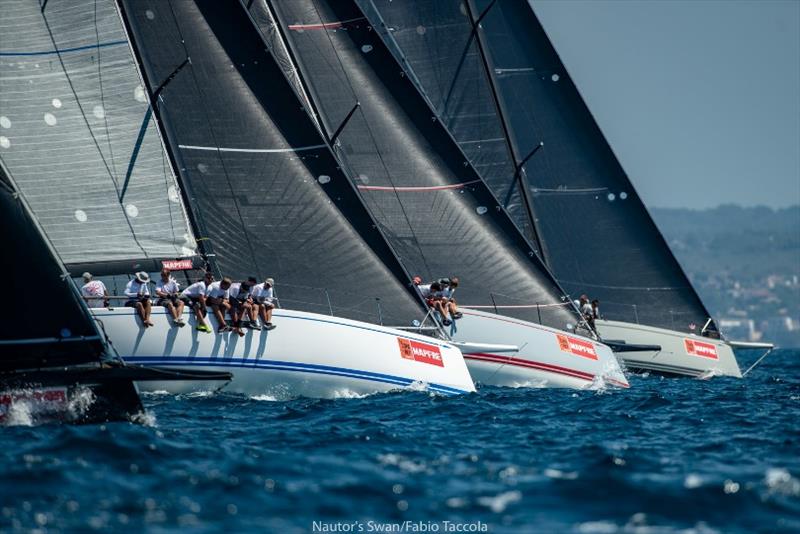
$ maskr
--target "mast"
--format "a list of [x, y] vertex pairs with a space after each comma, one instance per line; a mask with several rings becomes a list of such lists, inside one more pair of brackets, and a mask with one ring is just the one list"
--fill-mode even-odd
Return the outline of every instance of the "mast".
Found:
[[515, 165], [515, 173], [514, 178], [517, 182], [534, 239], [539, 248], [543, 262], [549, 266], [547, 247], [541, 236], [538, 223], [534, 213], [527, 182], [523, 169], [525, 164], [542, 145], [535, 147], [524, 159], [520, 157], [511, 141], [509, 128], [502, 105], [499, 98], [494, 78], [491, 73], [491, 69], [480, 32], [480, 23], [489, 11], [495, 4], [497, 0], [492, 0], [476, 20], [474, 16], [470, 0], [462, 0], [468, 15], [481, 59], [491, 91], [496, 110], [502, 127], [506, 144]]

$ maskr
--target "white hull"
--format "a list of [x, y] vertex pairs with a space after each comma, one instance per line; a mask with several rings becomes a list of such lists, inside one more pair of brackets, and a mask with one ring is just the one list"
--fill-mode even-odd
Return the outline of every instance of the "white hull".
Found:
[[189, 322], [183, 329], [173, 326], [163, 307], [153, 307], [152, 319], [156, 326], [144, 329], [131, 308], [92, 309], [118, 353], [126, 362], [150, 366], [230, 371], [235, 376], [229, 384], [194, 382], [146, 382], [138, 384], [142, 391], [163, 391], [181, 393], [220, 389], [250, 395], [265, 395], [279, 399], [300, 396], [327, 398], [362, 395], [408, 387], [425, 387], [438, 393], [453, 394], [474, 391], [474, 386], [459, 349], [441, 341], [380, 326], [334, 317], [288, 310], [275, 310], [273, 322], [278, 327], [271, 331], [247, 331], [243, 338], [231, 332], [216, 334], [216, 321], [209, 316], [214, 333], [197, 332], [194, 317], [185, 312], [183, 317]]
[[493, 344], [504, 343], [519, 346], [518, 352], [482, 352], [464, 351], [464, 357], [475, 381], [481, 384], [517, 387], [560, 387], [581, 389], [604, 384], [621, 387], [628, 387], [628, 382], [615, 356], [609, 347], [590, 339], [544, 326], [490, 313], [462, 308], [463, 318], [456, 322], [457, 330], [452, 337], [456, 341], [467, 341]]
[[612, 341], [623, 341], [629, 344], [660, 345], [661, 351], [624, 352], [617, 355], [629, 368], [669, 374], [692, 376], [722, 375], [738, 377], [742, 376], [731, 346], [723, 340], [714, 339], [653, 327], [615, 321], [597, 320], [596, 327], [602, 338]]

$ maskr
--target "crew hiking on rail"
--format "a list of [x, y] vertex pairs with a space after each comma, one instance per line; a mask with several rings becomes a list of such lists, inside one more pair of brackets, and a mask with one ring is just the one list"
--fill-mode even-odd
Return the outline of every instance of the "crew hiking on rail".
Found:
[[422, 278], [416, 275], [413, 279], [413, 283], [417, 288], [425, 301], [430, 308], [439, 313], [445, 326], [451, 325], [453, 320], [460, 319], [463, 315], [458, 310], [456, 301], [453, 295], [459, 284], [458, 277], [442, 278], [429, 284], [422, 284]]
[[[155, 287], [156, 305], [165, 308], [171, 318], [173, 326], [181, 328], [187, 324], [182, 314], [187, 307], [195, 314], [197, 331], [208, 333], [213, 332], [206, 319], [209, 308], [217, 320], [219, 333], [232, 331], [241, 337], [245, 335], [244, 328], [255, 330], [271, 330], [276, 327], [272, 322], [272, 316], [277, 300], [273, 292], [274, 280], [268, 277], [261, 283], [253, 276], [242, 282], [233, 282], [228, 276], [217, 282], [210, 272], [206, 272], [201, 280], [191, 284], [181, 291], [180, 285], [170, 274], [170, 270], [166, 267], [161, 270], [160, 278]], [[148, 328], [154, 325], [151, 319], [152, 297], [149, 286], [151, 280], [147, 272], [139, 271], [127, 284], [124, 292], [126, 299], [125, 306], [134, 308], [144, 327]], [[109, 307], [109, 293], [103, 282], [94, 280], [90, 272], [83, 275], [84, 284], [81, 288], [81, 293], [90, 308]]]

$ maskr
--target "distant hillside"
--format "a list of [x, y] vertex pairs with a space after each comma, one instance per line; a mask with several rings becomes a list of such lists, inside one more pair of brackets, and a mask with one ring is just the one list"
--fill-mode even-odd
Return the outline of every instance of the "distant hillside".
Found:
[[650, 210], [657, 224], [685, 269], [696, 276], [710, 275], [716, 272], [725, 271], [737, 276], [741, 281], [759, 279], [777, 273], [800, 275], [800, 206], [777, 210], [764, 207], [745, 208], [733, 205], [724, 205], [713, 209], [701, 210], [654, 208]]
[[764, 207], [745, 208], [733, 205], [725, 205], [712, 209], [700, 210], [656, 208], [649, 210], [670, 246], [711, 312], [717, 319], [726, 317], [752, 319], [766, 337], [777, 338], [784, 345], [800, 346], [800, 206], [776, 210]]

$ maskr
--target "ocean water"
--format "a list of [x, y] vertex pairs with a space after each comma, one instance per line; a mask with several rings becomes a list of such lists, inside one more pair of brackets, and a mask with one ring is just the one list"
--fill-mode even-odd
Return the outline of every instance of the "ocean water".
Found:
[[[483, 388], [477, 394], [446, 398], [421, 391], [391, 393], [351, 399], [278, 401], [230, 395], [146, 395], [147, 425], [114, 423], [103, 426], [0, 427], [0, 531], [231, 532], [381, 532], [637, 532], [800, 532], [800, 351], [777, 351], [744, 380], [716, 378], [707, 381], [633, 376], [630, 390], [585, 391]], [[744, 354], [740, 360], [746, 365], [754, 357]]]

